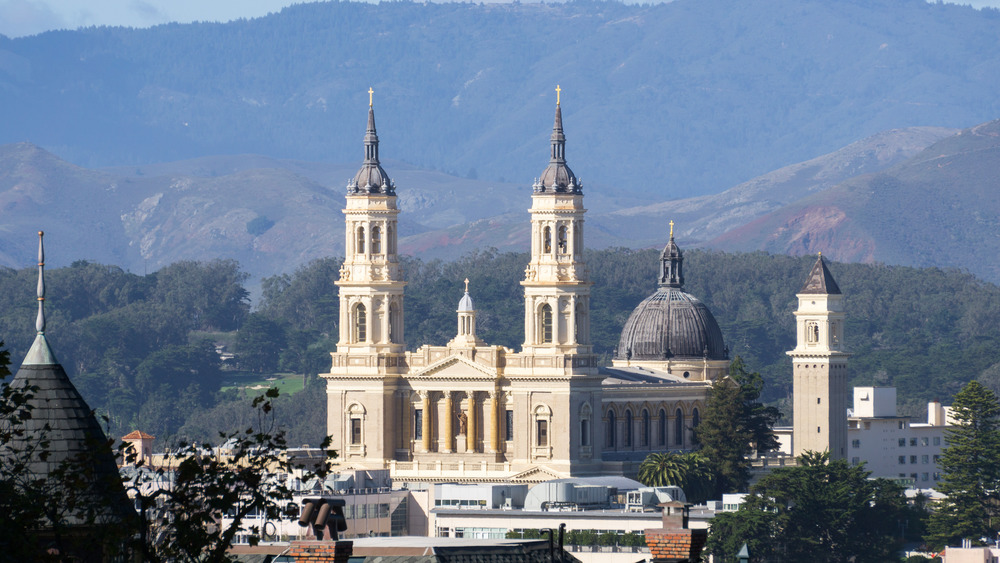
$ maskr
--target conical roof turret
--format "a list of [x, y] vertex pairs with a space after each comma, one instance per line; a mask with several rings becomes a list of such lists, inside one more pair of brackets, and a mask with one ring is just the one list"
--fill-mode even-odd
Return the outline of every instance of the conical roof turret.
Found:
[[805, 283], [799, 293], [802, 294], [818, 294], [837, 295], [841, 294], [839, 287], [828, 268], [821, 254], [820, 254], [813, 266]]
[[371, 96], [373, 90], [369, 88], [370, 101], [366, 134], [364, 140], [365, 158], [361, 168], [355, 176], [348, 184], [348, 194], [374, 194], [393, 195], [395, 187], [392, 181], [380, 164], [379, 157], [379, 142], [376, 130], [373, 106]]
[[582, 184], [567, 165], [565, 155], [565, 135], [563, 129], [560, 100], [559, 95], [562, 89], [557, 86], [557, 101], [553, 131], [551, 137], [551, 157], [548, 165], [533, 187], [536, 193], [582, 193]]

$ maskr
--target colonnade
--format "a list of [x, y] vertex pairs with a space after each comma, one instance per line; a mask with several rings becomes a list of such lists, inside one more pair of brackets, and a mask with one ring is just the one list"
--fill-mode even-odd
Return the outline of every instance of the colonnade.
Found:
[[[501, 418], [502, 395], [498, 390], [486, 391], [419, 390], [414, 392], [400, 391], [402, 411], [401, 416], [402, 421], [399, 447], [410, 450], [415, 453], [428, 453], [435, 452], [450, 454], [459, 451], [457, 439], [464, 436], [465, 442], [464, 453], [495, 453], [500, 451], [502, 423]], [[481, 418], [485, 426], [484, 443], [485, 452], [480, 452], [479, 435], [479, 425]], [[482, 401], [489, 401], [488, 414], [482, 412]], [[438, 445], [435, 445], [434, 433], [437, 428]]]

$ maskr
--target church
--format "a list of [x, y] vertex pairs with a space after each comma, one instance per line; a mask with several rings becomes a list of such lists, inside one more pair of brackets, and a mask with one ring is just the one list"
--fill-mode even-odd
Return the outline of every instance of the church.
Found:
[[637, 306], [625, 324], [611, 367], [600, 367], [591, 345], [589, 315], [592, 282], [584, 258], [584, 187], [567, 164], [561, 106], [557, 97], [549, 163], [532, 185], [530, 214], [531, 254], [524, 273], [524, 342], [519, 351], [485, 342], [476, 333], [476, 307], [469, 286], [457, 302], [455, 337], [443, 345], [425, 345], [408, 352], [404, 333], [405, 291], [397, 253], [399, 211], [395, 185], [381, 165], [373, 106], [369, 106], [364, 163], [347, 187], [345, 215], [345, 261], [339, 272], [339, 338], [329, 373], [319, 374], [327, 383], [327, 430], [344, 469], [389, 469], [395, 482], [501, 482], [534, 483], [557, 478], [633, 474], [649, 452], [689, 450], [710, 386], [728, 372], [729, 354], [716, 319], [702, 302], [684, 291], [683, 256], [671, 233], [661, 256], [655, 291]]

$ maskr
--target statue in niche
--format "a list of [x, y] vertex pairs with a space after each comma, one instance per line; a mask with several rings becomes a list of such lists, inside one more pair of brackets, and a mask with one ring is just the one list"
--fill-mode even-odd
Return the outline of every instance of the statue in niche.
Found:
[[466, 435], [468, 426], [468, 418], [465, 412], [461, 412], [458, 418], [459, 426], [459, 435]]

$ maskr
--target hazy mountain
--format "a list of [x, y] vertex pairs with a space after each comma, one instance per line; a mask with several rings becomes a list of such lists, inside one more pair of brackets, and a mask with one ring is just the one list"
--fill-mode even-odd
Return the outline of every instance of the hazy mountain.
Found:
[[725, 250], [765, 250], [777, 253], [800, 254], [822, 252], [835, 260], [962, 268], [990, 281], [1000, 281], [1000, 263], [990, 258], [1000, 253], [1000, 200], [1000, 124], [1000, 120], [977, 126], [933, 144], [915, 156], [880, 173], [862, 175], [797, 201], [710, 241], [708, 246]]
[[357, 157], [369, 86], [373, 86], [385, 156], [462, 176], [528, 185], [546, 148], [556, 84], [561, 84], [569, 160], [591, 193], [639, 195], [659, 201], [717, 193], [749, 178], [835, 150], [878, 131], [919, 126], [967, 127], [1000, 116], [1000, 44], [995, 40], [1000, 12], [917, 0], [799, 1], [679, 0], [653, 5], [582, 1], [565, 4], [371, 3], [333, 2], [295, 5], [271, 16], [222, 24], [161, 25], [149, 29], [89, 28], [0, 41], [0, 143], [30, 141], [75, 163], [91, 167], [180, 160], [218, 154], [249, 154], [322, 162], [351, 162]]

